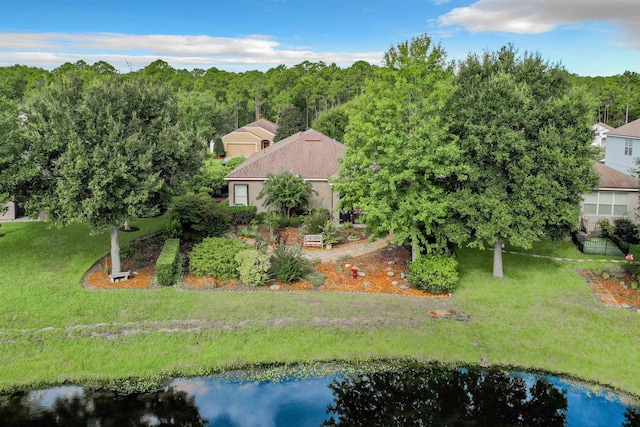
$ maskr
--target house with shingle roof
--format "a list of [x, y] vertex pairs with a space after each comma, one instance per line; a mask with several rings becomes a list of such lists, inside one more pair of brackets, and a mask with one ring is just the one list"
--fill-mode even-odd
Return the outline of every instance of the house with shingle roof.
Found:
[[639, 204], [638, 190], [639, 184], [638, 179], [595, 161], [594, 166], [600, 178], [600, 184], [589, 193], [583, 196], [583, 201], [581, 205], [581, 226], [588, 232], [596, 231], [599, 221], [606, 220], [612, 223], [614, 219], [624, 218], [636, 223], [636, 214]]
[[[259, 119], [221, 137], [223, 143], [227, 158], [238, 157], [248, 157], [262, 150], [272, 144], [277, 131], [277, 125], [270, 121], [265, 119]], [[211, 152], [213, 152], [213, 141], [210, 145]]]
[[605, 161], [606, 165], [625, 174], [634, 175], [634, 171], [639, 168], [636, 164], [636, 160], [640, 155], [640, 118], [627, 124], [609, 131], [606, 138]]
[[269, 211], [268, 207], [263, 206], [263, 200], [256, 199], [269, 173], [276, 174], [284, 170], [293, 172], [312, 184], [313, 194], [309, 201], [310, 207], [324, 207], [332, 213], [338, 205], [339, 197], [333, 190], [329, 180], [337, 175], [340, 166], [338, 159], [343, 156], [346, 149], [345, 145], [313, 129], [295, 134], [272, 145], [254, 154], [226, 176], [229, 186], [229, 205], [251, 205], [257, 207], [258, 212]]

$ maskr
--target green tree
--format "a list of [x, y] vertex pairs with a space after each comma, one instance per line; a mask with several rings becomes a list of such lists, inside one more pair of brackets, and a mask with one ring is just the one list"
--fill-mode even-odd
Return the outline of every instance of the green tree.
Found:
[[25, 108], [28, 122], [23, 126], [21, 160], [12, 171], [21, 176], [21, 186], [17, 186], [27, 197], [26, 210], [32, 215], [44, 210], [52, 222], [60, 226], [76, 222], [90, 223], [95, 231], [110, 230], [111, 240], [112, 274], [120, 273], [120, 256], [118, 227], [131, 218], [158, 214], [168, 205], [172, 193], [180, 189], [182, 179], [188, 178], [201, 164], [202, 151], [191, 133], [182, 132], [177, 125], [178, 112], [175, 99], [169, 88], [160, 84], [149, 85], [141, 81], [124, 81], [118, 76], [92, 81], [85, 86], [76, 74], [65, 75]]
[[349, 123], [349, 112], [350, 104], [343, 104], [320, 114], [318, 118], [312, 123], [312, 128], [321, 132], [333, 139], [339, 141], [343, 141], [347, 126]]
[[577, 222], [581, 197], [598, 183], [593, 164], [594, 153], [591, 145], [592, 105], [584, 91], [571, 85], [568, 73], [558, 65], [548, 65], [537, 53], [518, 56], [512, 46], [482, 56], [470, 55], [460, 65], [455, 84], [455, 93], [450, 99], [447, 116], [450, 121], [450, 129], [457, 137], [464, 161], [469, 169], [468, 179], [461, 182], [455, 197], [455, 207], [472, 236], [471, 246], [494, 246], [494, 276], [503, 277], [501, 244], [505, 243], [526, 249], [545, 236], [565, 235]]
[[305, 116], [303, 111], [295, 107], [289, 107], [284, 109], [278, 123], [278, 129], [273, 142], [277, 142], [299, 132], [306, 130], [305, 125]]
[[311, 183], [306, 181], [302, 178], [290, 171], [284, 170], [278, 174], [268, 173], [262, 189], [256, 199], [265, 199], [263, 203], [265, 207], [272, 204], [281, 209], [286, 216], [290, 218], [291, 210], [295, 208], [306, 205], [312, 193], [312, 187]]
[[215, 138], [214, 136], [214, 144], [213, 148], [215, 156], [220, 157], [224, 157], [226, 153], [225, 151], [224, 144], [220, 136], [216, 136]]
[[445, 124], [441, 117], [441, 110], [450, 95], [453, 74], [441, 45], [434, 45], [426, 34], [389, 49], [384, 58], [385, 65], [375, 80], [370, 80], [363, 94], [353, 101], [353, 109], [344, 138], [347, 148], [336, 186], [341, 196], [341, 209], [361, 208], [365, 213], [361, 218], [373, 235], [381, 236], [394, 233], [396, 244], [412, 244], [414, 261], [420, 252], [439, 253], [446, 250], [451, 241], [458, 242], [463, 238], [451, 216], [451, 197], [447, 184], [460, 173], [458, 147], [449, 139]]

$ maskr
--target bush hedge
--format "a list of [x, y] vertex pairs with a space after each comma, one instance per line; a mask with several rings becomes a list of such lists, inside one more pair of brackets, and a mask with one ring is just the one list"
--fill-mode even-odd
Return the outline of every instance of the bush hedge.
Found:
[[184, 241], [199, 242], [204, 238], [209, 237], [218, 237], [223, 235], [226, 231], [228, 227], [228, 219], [224, 212], [218, 208], [215, 202], [208, 196], [185, 195], [175, 199], [171, 212], [168, 214], [165, 229], [165, 235], [170, 238], [179, 238]]
[[637, 244], [639, 240], [638, 230], [638, 226], [631, 221], [627, 219], [615, 219], [614, 224], [613, 235], [618, 237], [625, 241], [630, 243]]
[[180, 239], [167, 239], [164, 244], [163, 248], [157, 260], [155, 268], [156, 276], [156, 284], [163, 286], [170, 286], [174, 284], [181, 268], [179, 252], [180, 248]]
[[229, 223], [234, 226], [239, 225], [245, 225], [250, 223], [256, 218], [257, 214], [257, 206], [225, 206], [224, 211], [228, 217]]
[[252, 247], [238, 240], [215, 237], [205, 239], [199, 244], [195, 245], [189, 255], [190, 270], [193, 275], [203, 275], [215, 277], [223, 279], [239, 278], [238, 263], [235, 258], [238, 253]]
[[409, 263], [407, 270], [407, 277], [411, 283], [420, 289], [433, 294], [439, 294], [452, 292], [456, 287], [458, 280], [458, 274], [457, 269], [458, 263], [455, 258], [442, 255], [433, 255], [427, 256], [421, 255], [413, 262]]

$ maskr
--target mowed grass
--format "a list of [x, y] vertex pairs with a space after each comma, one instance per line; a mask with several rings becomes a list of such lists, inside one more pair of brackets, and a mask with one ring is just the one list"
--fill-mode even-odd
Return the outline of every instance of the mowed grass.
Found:
[[[188, 375], [258, 363], [286, 363], [387, 358], [408, 358], [449, 363], [503, 365], [566, 374], [640, 394], [640, 378], [637, 374], [637, 356], [640, 349], [640, 315], [634, 311], [604, 308], [574, 269], [606, 265], [594, 258], [585, 263], [558, 261], [505, 253], [505, 280], [491, 278], [492, 252], [460, 249], [460, 288], [451, 300], [321, 292], [304, 293], [188, 291], [172, 288], [145, 290], [92, 291], [81, 288], [82, 275], [109, 250], [107, 235], [91, 236], [85, 225], [50, 230], [45, 223], [14, 223], [1, 226], [0, 258], [0, 389], [44, 384], [179, 374]], [[569, 256], [573, 249], [563, 243], [542, 243], [531, 252], [576, 259], [581, 255]], [[163, 218], [135, 221], [141, 231], [121, 234], [123, 241], [161, 229]], [[457, 318], [433, 320], [427, 312], [438, 309], [455, 311]]]

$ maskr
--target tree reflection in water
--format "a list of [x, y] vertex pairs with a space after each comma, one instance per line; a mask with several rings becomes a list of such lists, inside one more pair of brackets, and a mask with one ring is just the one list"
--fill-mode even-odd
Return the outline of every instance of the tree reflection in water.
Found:
[[112, 391], [85, 389], [83, 393], [70, 396], [57, 397], [51, 406], [45, 406], [33, 401], [26, 392], [0, 397], [0, 416], [1, 424], [8, 427], [37, 426], [63, 426], [67, 427], [80, 426], [120, 427], [125, 426], [145, 427], [150, 426], [174, 426], [193, 427], [206, 425], [206, 420], [202, 419], [195, 404], [195, 397], [170, 387], [166, 390], [153, 393], [139, 393], [124, 396]]
[[396, 371], [360, 375], [342, 380], [334, 380], [330, 386], [333, 391], [334, 401], [326, 411], [332, 417], [324, 421], [324, 426], [420, 426], [427, 425], [460, 426], [565, 426], [567, 405], [566, 392], [556, 388], [544, 379], [538, 378], [529, 389], [521, 377], [510, 375], [504, 371], [451, 370], [440, 367], [415, 366], [400, 369]]

